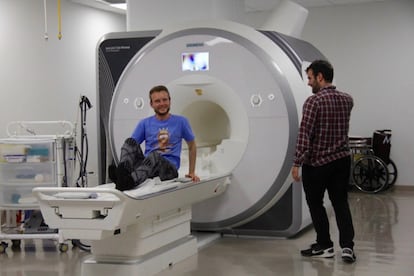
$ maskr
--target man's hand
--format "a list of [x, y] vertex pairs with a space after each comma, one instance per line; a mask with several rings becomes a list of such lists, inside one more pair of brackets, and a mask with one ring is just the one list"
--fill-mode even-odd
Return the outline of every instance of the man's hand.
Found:
[[191, 178], [193, 182], [199, 182], [200, 180], [200, 178], [194, 173], [188, 173], [190, 174], [186, 174], [185, 177]]
[[293, 166], [291, 171], [293, 179], [297, 182], [300, 182], [301, 180], [301, 178], [299, 174], [299, 168], [301, 167]]

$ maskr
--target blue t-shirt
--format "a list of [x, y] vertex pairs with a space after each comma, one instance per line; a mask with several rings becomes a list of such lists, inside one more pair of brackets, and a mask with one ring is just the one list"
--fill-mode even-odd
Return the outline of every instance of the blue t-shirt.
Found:
[[193, 141], [195, 137], [188, 121], [184, 116], [170, 114], [172, 115], [166, 120], [158, 120], [155, 115], [150, 117], [145, 118], [138, 123], [131, 137], [136, 140], [138, 144], [140, 144], [145, 141], [145, 157], [151, 152], [156, 150], [165, 158], [175, 165], [178, 171], [180, 164], [180, 157], [182, 145], [182, 138], [188, 142]]

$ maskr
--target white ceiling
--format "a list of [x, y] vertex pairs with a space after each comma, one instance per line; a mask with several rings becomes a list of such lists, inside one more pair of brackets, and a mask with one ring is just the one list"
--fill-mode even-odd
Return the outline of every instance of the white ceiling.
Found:
[[[392, 1], [390, 0], [290, 0], [306, 8], [327, 6], [338, 5], [357, 4], [362, 3], [375, 2]], [[262, 11], [271, 10], [277, 6], [281, 0], [244, 0], [246, 12], [257, 11]], [[71, 1], [93, 7], [103, 9], [120, 13], [125, 13], [125, 12], [115, 8], [110, 7], [108, 3], [115, 3], [124, 2], [127, 0], [71, 0]]]

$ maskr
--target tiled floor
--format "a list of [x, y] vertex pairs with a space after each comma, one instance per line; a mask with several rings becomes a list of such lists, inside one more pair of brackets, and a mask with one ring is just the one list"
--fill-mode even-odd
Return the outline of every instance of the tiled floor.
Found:
[[[327, 275], [384, 276], [414, 276], [414, 189], [398, 189], [373, 195], [356, 192], [350, 192], [350, 198], [356, 233], [356, 246], [357, 262], [353, 264], [346, 264], [342, 262], [339, 253], [339, 248], [336, 243], [337, 256], [333, 259], [315, 259], [300, 257], [299, 250], [309, 245], [314, 239], [314, 233], [311, 227], [305, 230], [297, 236], [290, 239], [246, 238], [224, 237], [200, 249], [198, 254], [185, 260], [158, 274], [158, 276], [191, 275], [203, 276], [234, 275], [240, 276], [247, 275], [268, 275], [321, 276]], [[26, 276], [79, 275], [81, 260], [89, 254], [76, 248], [71, 248], [65, 253], [60, 253], [53, 241], [45, 240], [24, 240], [19, 250], [8, 248], [5, 253], [0, 255], [0, 276]], [[337, 232], [334, 218], [331, 217], [331, 232], [337, 243]]]

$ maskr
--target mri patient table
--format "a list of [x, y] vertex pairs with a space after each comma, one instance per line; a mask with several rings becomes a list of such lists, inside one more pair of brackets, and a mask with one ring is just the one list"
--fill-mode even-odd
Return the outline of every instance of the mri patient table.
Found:
[[230, 181], [230, 175], [222, 175], [195, 183], [186, 181], [180, 182], [181, 179], [161, 182], [157, 178], [146, 181], [139, 189], [122, 192], [115, 189], [113, 183], [91, 188], [34, 188], [33, 193], [38, 200], [43, 216], [50, 227], [58, 228], [65, 239], [77, 239], [90, 240], [92, 256], [85, 260], [82, 265], [82, 275], [142, 275], [149, 275], [154, 274], [169, 266], [190, 256], [197, 252], [197, 240], [191, 234], [190, 224], [191, 220], [191, 208], [192, 204], [221, 195], [226, 189]]

